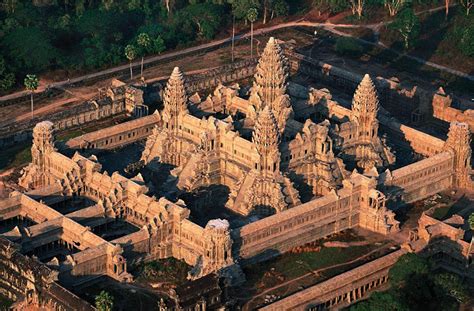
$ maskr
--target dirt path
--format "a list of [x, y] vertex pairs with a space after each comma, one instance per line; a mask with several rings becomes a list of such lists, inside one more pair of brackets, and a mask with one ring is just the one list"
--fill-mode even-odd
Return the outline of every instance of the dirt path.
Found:
[[252, 307], [252, 303], [259, 297], [261, 297], [277, 289], [291, 284], [295, 282], [310, 276], [313, 275], [317, 275], [327, 270], [340, 267], [346, 266], [368, 257], [374, 253], [383, 249], [394, 245], [396, 243], [389, 243], [373, 250], [350, 261], [329, 266], [311, 271], [303, 275], [298, 277], [279, 284], [267, 289], [260, 293], [252, 297], [252, 299], [245, 304], [242, 309], [244, 311], [253, 310]]

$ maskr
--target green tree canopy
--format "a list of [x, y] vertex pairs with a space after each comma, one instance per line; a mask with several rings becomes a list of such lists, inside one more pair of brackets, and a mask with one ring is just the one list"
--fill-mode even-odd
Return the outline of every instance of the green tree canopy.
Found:
[[402, 285], [412, 276], [418, 274], [427, 274], [429, 270], [429, 264], [427, 260], [413, 253], [407, 253], [399, 258], [396, 264], [390, 269], [389, 273], [389, 277], [391, 284], [398, 287]]
[[414, 45], [419, 35], [420, 29], [420, 23], [419, 19], [415, 14], [412, 8], [405, 8], [398, 13], [394, 21], [390, 26], [390, 27], [398, 32], [402, 38], [404, 44], [404, 48], [407, 50]]
[[52, 45], [48, 35], [37, 27], [29, 28], [20, 27], [14, 30], [5, 36], [2, 45], [8, 52], [8, 58], [14, 68], [27, 71], [41, 71], [51, 66], [54, 62], [58, 54], [56, 48]]
[[98, 311], [112, 311], [114, 303], [114, 298], [107, 292], [103, 290], [95, 298], [95, 307], [96, 307]]

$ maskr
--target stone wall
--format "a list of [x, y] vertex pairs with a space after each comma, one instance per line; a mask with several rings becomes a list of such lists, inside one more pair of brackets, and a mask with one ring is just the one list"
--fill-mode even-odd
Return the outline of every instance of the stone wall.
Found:
[[379, 184], [380, 188], [389, 198], [393, 206], [398, 206], [403, 204], [417, 201], [439, 192], [453, 187], [454, 162], [452, 153], [446, 152], [442, 152], [426, 159], [417, 162], [391, 172], [387, 171], [380, 175]]
[[65, 311], [68, 310], [95, 310], [92, 306], [62, 287], [57, 282], [57, 273], [50, 269], [33, 258], [27, 257], [21, 254], [16, 250], [14, 245], [4, 238], [0, 238], [0, 294], [5, 297], [15, 301], [13, 309], [18, 310], [24, 310], [25, 307], [35, 307], [51, 310]]
[[390, 215], [386, 213], [383, 201], [378, 206], [373, 201], [376, 190], [372, 189], [375, 185], [374, 181], [359, 174], [354, 174], [344, 188], [320, 198], [244, 226], [232, 232], [239, 248], [235, 250], [243, 259], [260, 260], [280, 254], [292, 248], [347, 229], [359, 226], [385, 234], [392, 229], [397, 231], [397, 227], [390, 228], [396, 223], [390, 221]]
[[367, 297], [370, 292], [379, 288], [386, 286], [388, 280], [388, 273], [390, 268], [397, 262], [398, 258], [408, 251], [401, 249], [399, 250], [332, 278], [328, 280], [315, 285], [259, 309], [260, 310], [315, 310], [341, 309]]
[[429, 157], [442, 151], [444, 144], [443, 140], [410, 127], [402, 124], [395, 119], [387, 117], [386, 115], [379, 115], [379, 119], [381, 127], [384, 130], [391, 133], [394, 137], [398, 139], [397, 143], [404, 147], [404, 145], [416, 153]]
[[[126, 99], [122, 96], [117, 96], [113, 99], [108, 95], [117, 91], [111, 89], [129, 87], [122, 83], [118, 87], [112, 87], [107, 90], [100, 90], [96, 98], [85, 102], [71, 109], [67, 109], [47, 116], [49, 120], [53, 122], [58, 130], [64, 130], [84, 125], [114, 116], [118, 116], [134, 112], [126, 103]], [[196, 92], [210, 89], [222, 83], [228, 83], [237, 81], [251, 77], [254, 72], [257, 59], [250, 59], [219, 67], [210, 69], [200, 73], [190, 76], [188, 83], [189, 91]], [[4, 147], [14, 145], [15, 143], [22, 142], [31, 138], [31, 130], [37, 122], [42, 121], [43, 117], [36, 117], [31, 120], [13, 125], [0, 128], [0, 147]], [[167, 79], [156, 81], [151, 85], [151, 89], [161, 89]]]
[[69, 140], [66, 144], [69, 149], [83, 149], [108, 150], [116, 148], [139, 141], [147, 137], [151, 132], [154, 126], [159, 122], [160, 118], [159, 114], [154, 114], [126, 122], [80, 136]]

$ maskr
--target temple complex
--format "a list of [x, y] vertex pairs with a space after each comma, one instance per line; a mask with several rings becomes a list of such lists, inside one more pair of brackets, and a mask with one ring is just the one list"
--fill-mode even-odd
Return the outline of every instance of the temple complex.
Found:
[[[149, 115], [141, 103], [134, 105], [137, 119], [72, 139], [61, 146], [55, 139], [56, 128], [52, 122], [42, 121], [33, 129], [32, 161], [23, 171], [18, 183], [24, 191], [12, 192], [8, 198], [0, 201], [0, 220], [2, 227], [0, 242], [0, 265], [6, 266], [5, 258], [14, 256], [41, 266], [44, 283], [71, 288], [105, 275], [119, 282], [134, 282], [129, 268], [141, 262], [173, 257], [193, 266], [187, 278], [194, 281], [212, 273], [226, 279], [227, 284], [238, 284], [244, 280], [240, 265], [268, 258], [270, 250], [279, 253], [350, 228], [362, 228], [384, 235], [396, 234], [400, 229], [394, 211], [399, 207], [449, 189], [472, 191], [470, 133], [467, 123], [452, 122], [446, 141], [396, 123], [380, 102], [376, 84], [367, 73], [360, 82], [349, 105], [336, 102], [327, 89], [313, 89], [290, 81], [290, 64], [276, 39], [271, 37], [260, 57], [250, 89], [235, 84], [228, 86], [220, 85], [203, 100], [189, 94], [187, 78], [179, 68], [175, 67], [161, 94], [163, 108]], [[225, 217], [208, 219], [203, 227], [192, 221], [194, 210], [180, 197], [216, 185], [226, 187], [230, 193], [225, 199], [225, 209], [246, 219], [245, 225], [235, 226]], [[146, 141], [129, 177], [117, 171], [107, 172], [99, 160], [104, 150], [122, 147], [140, 141]], [[35, 300], [38, 305], [68, 311], [68, 302], [78, 298], [69, 292], [67, 301], [55, 301], [52, 293], [36, 286], [9, 289], [2, 283], [2, 294], [20, 301]], [[397, 166], [397, 154], [378, 130], [384, 126], [384, 131], [401, 136], [421, 159], [405, 166]], [[146, 170], [152, 177], [162, 174], [166, 165], [172, 167], [165, 181], [152, 186], [140, 173]], [[426, 224], [429, 220], [427, 215], [420, 224], [419, 237], [427, 241]], [[385, 282], [389, 265], [381, 263], [383, 271], [379, 278]], [[212, 199], [207, 203], [210, 209], [216, 208]], [[182, 290], [179, 294], [187, 299], [188, 291]]]

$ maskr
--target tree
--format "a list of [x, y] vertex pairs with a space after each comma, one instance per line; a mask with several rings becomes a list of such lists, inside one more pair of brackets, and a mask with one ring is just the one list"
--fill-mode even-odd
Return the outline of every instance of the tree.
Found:
[[250, 21], [251, 25], [251, 58], [253, 58], [253, 23], [257, 20], [258, 14], [258, 12], [256, 8], [250, 8], [247, 14], [247, 19]]
[[288, 3], [284, 0], [271, 0], [271, 15], [270, 19], [273, 19], [274, 16], [283, 16], [288, 14], [289, 12], [289, 7]]
[[11, 14], [15, 13], [16, 8], [18, 5], [18, 0], [3, 0], [0, 5], [0, 6], [2, 9], [3, 10], [9, 14]]
[[414, 12], [412, 8], [406, 8], [399, 12], [396, 17], [394, 21], [390, 26], [390, 27], [398, 32], [401, 36], [403, 40], [404, 44], [404, 48], [407, 50], [413, 45], [415, 41], [418, 37], [420, 29], [420, 23], [418, 18]]
[[359, 20], [362, 16], [363, 10], [365, 2], [365, 0], [350, 0], [351, 8], [353, 16], [354, 15], [357, 13]]
[[15, 81], [15, 75], [12, 73], [7, 71], [7, 70], [4, 58], [0, 55], [0, 89], [1, 91], [5, 91], [9, 89], [14, 85]]
[[44, 70], [51, 66], [58, 53], [56, 49], [51, 42], [50, 35], [38, 27], [18, 27], [14, 29], [2, 39], [2, 46], [7, 53], [11, 61], [10, 65], [17, 70], [36, 72]]
[[445, 2], [445, 13], [446, 19], [447, 19], [449, 12], [449, 8], [451, 1], [452, 0], [444, 0]]
[[449, 273], [442, 273], [434, 276], [434, 283], [444, 295], [446, 295], [454, 299], [459, 303], [463, 303], [467, 300], [469, 296], [466, 288], [460, 278], [456, 275]]
[[107, 292], [103, 290], [95, 297], [95, 307], [96, 307], [98, 311], [112, 311], [112, 310], [114, 303], [114, 298]]
[[146, 33], [140, 33], [137, 38], [137, 42], [138, 44], [141, 48], [141, 77], [143, 77], [143, 73], [144, 57], [146, 53], [152, 42], [148, 34]]
[[409, 309], [397, 296], [390, 292], [375, 292], [370, 295], [369, 299], [361, 302], [351, 307], [350, 306], [350, 311], [377, 311], [381, 310], [390, 311], [408, 311]]
[[232, 12], [234, 16], [238, 19], [244, 19], [246, 24], [248, 20], [248, 18], [247, 18], [249, 10], [254, 8], [258, 10], [260, 7], [260, 0], [229, 0], [229, 1], [232, 5]]
[[470, 9], [474, 7], [474, 1], [472, 0], [459, 0], [459, 1], [461, 5], [466, 11], [466, 16], [468, 16], [470, 12]]
[[471, 231], [471, 240], [469, 245], [467, 257], [469, 262], [470, 253], [471, 253], [472, 246], [474, 239], [474, 213], [471, 213], [468, 219], [468, 223]]
[[393, 265], [389, 272], [389, 277], [391, 284], [397, 287], [401, 287], [412, 276], [418, 274], [427, 274], [429, 270], [429, 265], [427, 261], [423, 258], [413, 253], [408, 253], [402, 256], [401, 256], [395, 265]]
[[137, 54], [136, 47], [130, 44], [125, 47], [125, 55], [128, 60], [129, 60], [130, 68], [130, 77], [131, 81], [133, 78], [133, 76], [132, 61], [136, 58]]
[[391, 17], [395, 16], [398, 12], [403, 6], [405, 4], [405, 0], [384, 0], [384, 5], [388, 10]]
[[33, 97], [34, 91], [38, 88], [39, 84], [39, 81], [36, 75], [32, 74], [27, 74], [24, 80], [24, 84], [25, 88], [29, 91], [30, 95], [31, 105], [31, 116], [33, 119], [34, 115], [34, 108]]
[[464, 55], [470, 56], [474, 56], [474, 23], [470, 23], [472, 24], [461, 25], [460, 27], [456, 27], [455, 35], [458, 40], [458, 46], [461, 51]]
[[221, 24], [222, 18], [220, 17], [224, 15], [224, 13], [221, 6], [215, 4], [209, 3], [200, 3], [196, 4], [192, 4], [181, 10], [176, 14], [175, 19], [177, 19], [179, 24], [185, 24], [189, 22], [193, 22], [192, 28], [197, 34], [200, 38], [211, 39], [215, 36]]
[[166, 9], [168, 13], [168, 15], [171, 15], [172, 11], [174, 8], [175, 4], [175, 0], [162, 0], [164, 5], [165, 5]]

